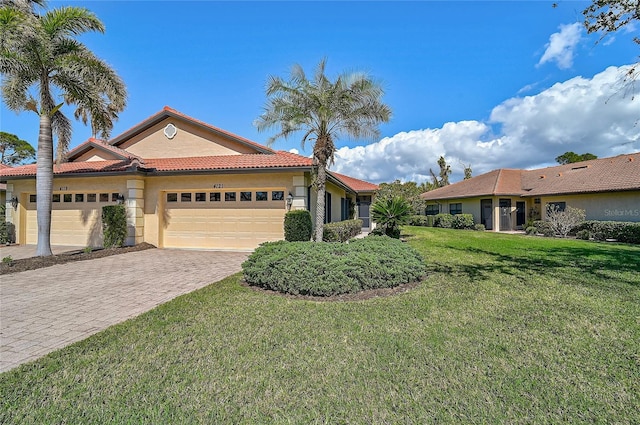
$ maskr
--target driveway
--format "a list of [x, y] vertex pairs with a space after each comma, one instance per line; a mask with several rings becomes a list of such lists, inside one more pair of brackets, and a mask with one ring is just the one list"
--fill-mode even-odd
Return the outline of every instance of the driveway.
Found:
[[36, 270], [0, 276], [0, 372], [7, 371], [23, 363], [34, 360], [48, 353], [85, 338], [106, 328], [147, 311], [178, 296], [195, 290], [222, 279], [241, 270], [241, 264], [247, 257], [249, 253], [151, 249], [90, 260], [73, 262]]

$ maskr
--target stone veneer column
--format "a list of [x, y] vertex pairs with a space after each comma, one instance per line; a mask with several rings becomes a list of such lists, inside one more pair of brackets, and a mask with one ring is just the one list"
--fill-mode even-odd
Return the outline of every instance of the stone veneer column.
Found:
[[144, 236], [144, 180], [127, 180], [128, 195], [126, 199], [127, 219], [128, 235], [126, 241], [126, 245], [134, 245], [143, 242]]
[[[305, 184], [305, 180], [304, 176], [294, 176], [292, 184], [293, 188], [293, 192], [292, 194], [294, 197], [292, 205], [290, 210], [303, 210], [307, 209], [307, 188]], [[284, 195], [287, 197], [288, 193]]]

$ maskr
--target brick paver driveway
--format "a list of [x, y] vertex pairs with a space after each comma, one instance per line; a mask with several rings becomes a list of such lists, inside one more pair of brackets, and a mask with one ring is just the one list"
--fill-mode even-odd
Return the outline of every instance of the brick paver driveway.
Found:
[[150, 249], [92, 260], [79, 261], [36, 270], [0, 276], [0, 373], [87, 337], [108, 327], [140, 314], [176, 297], [222, 279], [241, 270], [240, 264], [247, 258], [248, 253]]

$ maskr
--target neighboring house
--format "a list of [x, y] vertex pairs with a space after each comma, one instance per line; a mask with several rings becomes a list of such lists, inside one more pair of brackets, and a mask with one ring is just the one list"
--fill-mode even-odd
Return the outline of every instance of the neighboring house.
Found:
[[[69, 152], [67, 162], [54, 166], [54, 182], [51, 239], [52, 244], [98, 246], [102, 245], [101, 206], [123, 202], [127, 209], [129, 233], [127, 244], [146, 242], [165, 248], [233, 249], [253, 249], [263, 242], [283, 239], [283, 218], [288, 209], [308, 209], [315, 215], [315, 193], [312, 189], [312, 159], [288, 152], [277, 151], [192, 118], [165, 106], [163, 110], [109, 141], [90, 139]], [[7, 184], [7, 196], [18, 198], [18, 207], [7, 211], [7, 220], [15, 224], [18, 244], [37, 244], [35, 164], [0, 170], [0, 181]], [[368, 205], [378, 186], [329, 171], [327, 185], [327, 222], [350, 218], [357, 209], [369, 227]]]
[[528, 221], [543, 218], [549, 205], [563, 209], [569, 206], [585, 210], [587, 220], [640, 221], [640, 153], [630, 154], [532, 170], [508, 169], [498, 169], [479, 176], [427, 192], [420, 196], [427, 202], [426, 214], [448, 213], [455, 214], [465, 213], [472, 214], [476, 223], [484, 224], [487, 230], [502, 231], [522, 229]]

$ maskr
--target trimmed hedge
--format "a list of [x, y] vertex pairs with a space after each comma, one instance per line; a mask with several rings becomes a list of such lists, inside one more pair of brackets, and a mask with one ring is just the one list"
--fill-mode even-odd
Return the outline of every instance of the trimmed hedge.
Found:
[[635, 244], [640, 244], [640, 222], [628, 222], [606, 221], [586, 221], [572, 229], [571, 233], [577, 235], [579, 232], [581, 238], [586, 238], [585, 231], [588, 232], [588, 237], [601, 241], [609, 239], [614, 239], [620, 242]]
[[126, 209], [124, 205], [110, 205], [102, 207], [102, 222], [104, 238], [104, 248], [123, 247], [127, 236]]
[[474, 229], [474, 224], [475, 226], [474, 220], [472, 214], [458, 214], [453, 216], [451, 227], [455, 229]]
[[445, 228], [450, 228], [452, 227], [453, 219], [453, 215], [445, 213], [441, 213], [434, 216], [434, 227]]
[[434, 217], [436, 216], [430, 215], [431, 216], [418, 215], [414, 215], [410, 217], [408, 225], [414, 226], [433, 227], [434, 225]]
[[362, 229], [362, 220], [358, 219], [351, 220], [345, 220], [340, 222], [328, 223], [323, 226], [323, 241], [328, 242], [344, 242], [360, 234]]
[[293, 210], [295, 211], [290, 211], [285, 214], [284, 223], [284, 232], [285, 240], [290, 242], [299, 241], [307, 241], [311, 240], [313, 226], [310, 212], [306, 210]]
[[408, 245], [398, 240], [383, 236], [369, 236], [362, 239], [356, 239], [347, 244], [335, 243], [291, 242], [282, 241], [266, 243], [257, 248], [242, 265], [245, 280], [251, 285], [286, 293], [319, 296], [327, 296], [357, 292], [367, 289], [392, 287], [420, 280], [426, 274], [426, 267], [419, 253]]

